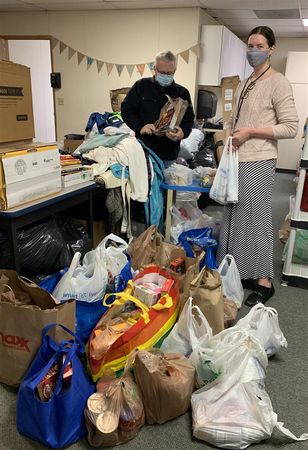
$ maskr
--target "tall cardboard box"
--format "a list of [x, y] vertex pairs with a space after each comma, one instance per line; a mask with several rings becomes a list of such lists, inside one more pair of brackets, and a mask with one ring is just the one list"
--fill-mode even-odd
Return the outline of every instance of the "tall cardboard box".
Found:
[[224, 77], [221, 82], [222, 88], [222, 94], [223, 116], [223, 126], [229, 120], [234, 104], [234, 95], [237, 87], [240, 82], [240, 78], [237, 74], [236, 76]]
[[31, 83], [30, 68], [25, 66], [7, 61], [0, 61], [0, 142], [10, 142], [31, 139], [35, 136], [34, 130]]

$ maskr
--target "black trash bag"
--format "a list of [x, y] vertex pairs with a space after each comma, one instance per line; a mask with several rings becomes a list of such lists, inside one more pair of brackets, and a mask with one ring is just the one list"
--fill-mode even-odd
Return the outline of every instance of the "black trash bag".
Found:
[[67, 245], [70, 253], [71, 259], [77, 251], [81, 253], [81, 259], [88, 252], [91, 250], [91, 242], [87, 230], [85, 226], [81, 224], [76, 224], [68, 222], [58, 219], [57, 222], [62, 234], [63, 238]]
[[197, 152], [195, 154], [191, 160], [189, 161], [189, 165], [191, 169], [194, 169], [200, 166], [204, 167], [217, 168], [217, 166], [215, 156], [215, 151], [209, 148], [203, 147]]
[[[22, 229], [17, 232], [18, 251], [18, 255], [20, 266], [20, 271], [22, 275], [51, 274], [70, 264], [72, 258], [69, 248], [64, 239], [60, 229], [55, 219], [50, 219]], [[10, 257], [8, 243], [6, 238], [2, 241], [0, 250], [1, 268], [9, 268], [10, 264]]]

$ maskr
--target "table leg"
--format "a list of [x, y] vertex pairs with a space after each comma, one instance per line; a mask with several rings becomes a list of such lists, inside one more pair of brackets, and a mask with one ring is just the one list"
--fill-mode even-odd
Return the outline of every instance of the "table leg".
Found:
[[10, 260], [11, 268], [15, 270], [19, 275], [20, 271], [20, 264], [18, 256], [18, 247], [17, 230], [13, 220], [10, 220], [10, 225], [8, 229], [8, 239], [10, 254]]
[[93, 192], [91, 189], [88, 193], [88, 212], [87, 225], [87, 229], [90, 241], [91, 247], [92, 249], [93, 247]]
[[166, 241], [170, 241], [171, 229], [171, 211], [173, 204], [173, 197], [174, 191], [168, 189], [167, 192], [166, 212], [165, 231], [165, 237]]

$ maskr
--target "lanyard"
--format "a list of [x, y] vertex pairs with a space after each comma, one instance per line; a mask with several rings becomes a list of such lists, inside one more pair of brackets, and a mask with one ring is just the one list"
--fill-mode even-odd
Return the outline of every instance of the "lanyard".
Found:
[[240, 113], [244, 99], [248, 98], [249, 92], [249, 91], [253, 89], [258, 79], [262, 77], [270, 68], [270, 64], [256, 79], [252, 81], [248, 84], [249, 80], [250, 82], [250, 77], [246, 80], [245, 84], [240, 94], [238, 103], [237, 107], [237, 111], [232, 129], [234, 132], [234, 130], [239, 119]]

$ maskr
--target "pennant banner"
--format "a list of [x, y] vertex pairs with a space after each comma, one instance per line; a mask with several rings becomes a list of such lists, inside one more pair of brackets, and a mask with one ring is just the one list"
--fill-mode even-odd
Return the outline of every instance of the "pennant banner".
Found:
[[107, 71], [108, 76], [109, 76], [114, 66], [114, 64], [112, 63], [106, 63]]
[[50, 42], [51, 42], [51, 46], [52, 50], [55, 48], [59, 41], [59, 40], [53, 37], [51, 37]]
[[185, 51], [180, 53], [180, 55], [188, 65], [189, 61], [189, 50], [187, 50]]
[[90, 68], [93, 63], [94, 59], [91, 57], [87, 57], [87, 70]]
[[82, 62], [85, 57], [85, 55], [79, 52], [77, 52], [78, 65]]
[[200, 48], [199, 44], [197, 44], [190, 49], [197, 57], [198, 59], [200, 56]]
[[149, 69], [154, 76], [154, 69], [155, 63], [153, 62], [151, 62], [147, 64], [149, 68]]
[[104, 64], [104, 62], [97, 60], [96, 61], [98, 73], [100, 72]]
[[62, 53], [67, 47], [68, 46], [64, 43], [60, 41], [60, 54], [62, 54]]
[[77, 50], [75, 50], [70, 47], [68, 47], [68, 58], [69, 60], [75, 55], [76, 51]]
[[130, 77], [131, 77], [135, 67], [135, 65], [126, 65], [127, 70]]
[[[145, 68], [148, 67], [151, 73], [154, 74], [154, 70], [155, 64], [154, 62], [135, 64], [121, 64], [113, 63], [97, 60], [92, 57], [86, 55], [68, 46], [68, 45], [54, 37], [50, 37], [51, 47], [53, 51], [59, 42], [60, 55], [68, 47], [68, 60], [71, 60], [73, 56], [77, 53], [78, 66], [86, 57], [87, 65], [87, 70], [92, 66], [94, 61], [96, 62], [98, 73], [100, 72], [105, 63], [108, 77], [112, 71], [113, 67], [116, 66], [117, 72], [120, 78], [122, 73], [125, 66], [131, 78], [135, 68], [142, 78]], [[190, 54], [191, 50], [199, 59], [200, 55], [200, 47], [198, 43], [192, 47], [177, 54], [176, 53], [177, 60], [180, 55], [186, 63], [189, 64]]]
[[124, 68], [124, 65], [116, 64], [117, 72], [118, 70], [118, 75], [121, 76], [121, 74]]

